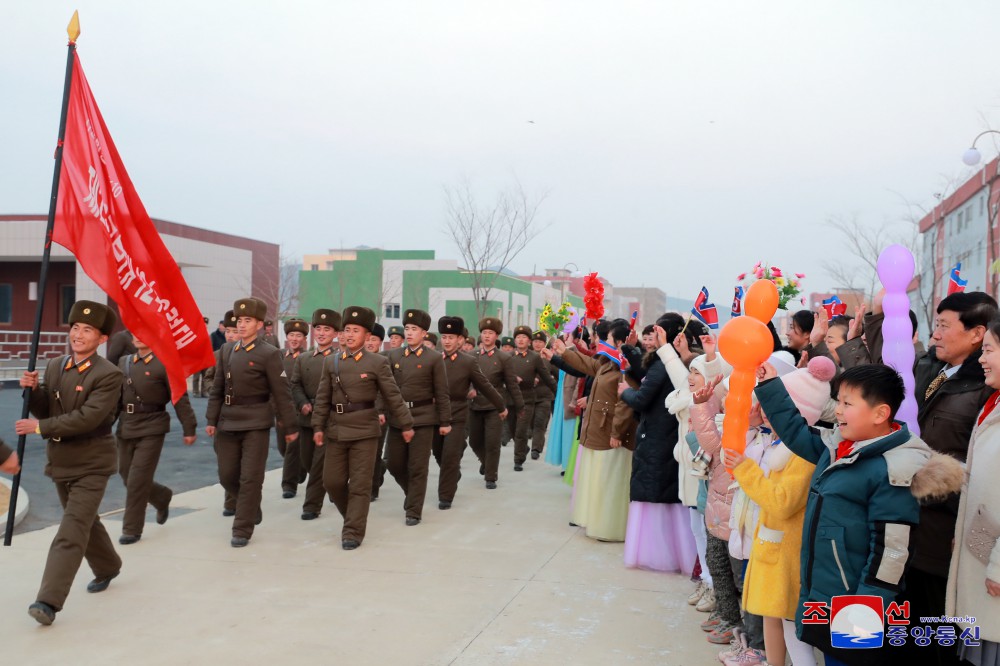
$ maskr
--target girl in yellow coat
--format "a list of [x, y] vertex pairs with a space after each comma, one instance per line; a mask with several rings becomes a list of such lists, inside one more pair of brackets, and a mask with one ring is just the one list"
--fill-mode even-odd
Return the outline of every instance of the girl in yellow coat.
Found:
[[[754, 461], [728, 450], [724, 450], [724, 462], [732, 471], [741, 488], [751, 500], [759, 505], [760, 511], [743, 590], [743, 607], [748, 612], [764, 617], [765, 650], [768, 664], [784, 664], [786, 652], [791, 652], [793, 666], [814, 665], [813, 648], [796, 638], [794, 620], [798, 603], [800, 583], [800, 556], [804, 514], [814, 465], [795, 455], [773, 434], [759, 467]], [[802, 416], [813, 426], [830, 399], [830, 382], [836, 370], [831, 360], [817, 356], [804, 368], [784, 376], [781, 380]]]

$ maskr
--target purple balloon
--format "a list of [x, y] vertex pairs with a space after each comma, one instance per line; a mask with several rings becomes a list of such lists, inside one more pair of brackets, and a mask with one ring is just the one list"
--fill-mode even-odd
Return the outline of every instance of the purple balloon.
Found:
[[915, 397], [913, 330], [909, 317], [910, 305], [907, 289], [913, 277], [915, 265], [911, 251], [900, 245], [890, 245], [881, 252], [877, 264], [877, 272], [886, 292], [883, 302], [884, 321], [882, 329], [883, 338], [882, 361], [893, 368], [902, 376], [905, 387], [904, 400], [896, 416], [896, 420], [905, 423], [910, 431], [919, 436], [919, 426], [917, 420], [917, 405]]

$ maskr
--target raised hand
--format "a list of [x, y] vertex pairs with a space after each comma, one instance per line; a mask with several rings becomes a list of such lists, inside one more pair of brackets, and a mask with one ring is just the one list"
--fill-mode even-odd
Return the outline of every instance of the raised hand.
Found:
[[852, 340], [861, 337], [863, 333], [863, 322], [866, 311], [866, 306], [862, 302], [855, 310], [855, 316], [849, 326], [847, 337], [848, 340]]
[[694, 392], [692, 396], [693, 402], [695, 404], [702, 404], [708, 402], [714, 393], [716, 387], [720, 384], [723, 379], [723, 375], [718, 375], [712, 380], [706, 383], [704, 387]]
[[705, 351], [706, 361], [710, 362], [715, 360], [717, 351], [717, 338], [711, 334], [699, 336], [702, 347]]
[[810, 334], [810, 342], [814, 347], [825, 341], [829, 328], [829, 317], [825, 308], [820, 308], [814, 315], [814, 323], [813, 328]]

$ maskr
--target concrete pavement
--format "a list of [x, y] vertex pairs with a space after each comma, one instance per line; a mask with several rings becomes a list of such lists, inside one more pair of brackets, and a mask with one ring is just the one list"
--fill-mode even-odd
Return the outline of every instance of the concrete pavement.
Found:
[[[341, 517], [329, 503], [318, 521], [300, 521], [301, 499], [280, 500], [280, 471], [268, 472], [263, 502], [264, 520], [246, 549], [230, 548], [230, 520], [221, 517], [222, 491], [218, 484], [174, 496], [170, 520], [163, 526], [148, 523], [142, 542], [118, 549], [124, 560], [123, 572], [103, 594], [88, 594], [84, 588], [93, 575], [84, 563], [65, 608], [52, 627], [40, 627], [25, 612], [35, 595], [54, 526], [16, 536], [12, 547], [0, 549], [3, 591], [0, 607], [0, 644], [12, 663], [266, 664], [297, 663], [332, 664], [716, 664], [717, 647], [709, 645], [696, 624], [705, 617], [684, 602], [692, 586], [686, 576], [627, 570], [622, 566], [622, 545], [593, 542], [567, 523], [568, 490], [555, 468], [530, 459], [523, 473], [512, 472], [512, 447], [504, 448], [499, 490], [485, 491], [474, 455], [466, 453], [459, 493], [451, 511], [439, 511], [434, 493], [429, 491], [422, 524], [405, 527], [401, 492], [389, 476], [371, 511], [367, 538], [359, 550], [345, 553], [340, 547]], [[120, 515], [105, 517], [113, 539], [120, 534]], [[436, 465], [433, 461], [429, 489], [437, 489]], [[35, 490], [34, 495], [55, 492], [49, 487]]]

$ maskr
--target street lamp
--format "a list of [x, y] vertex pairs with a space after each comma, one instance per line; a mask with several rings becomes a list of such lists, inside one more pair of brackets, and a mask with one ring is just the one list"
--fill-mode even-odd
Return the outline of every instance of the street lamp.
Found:
[[[988, 230], [988, 242], [989, 246], [987, 251], [988, 277], [990, 288], [990, 295], [997, 297], [997, 273], [994, 269], [997, 263], [996, 254], [996, 244], [994, 228], [997, 214], [997, 207], [993, 200], [994, 184], [1000, 176], [1000, 171], [996, 171], [986, 184], [987, 189], [986, 210]], [[970, 148], [963, 153], [962, 162], [969, 166], [975, 166], [979, 164], [982, 157], [980, 152], [975, 146], [976, 142], [983, 136], [987, 134], [1000, 134], [998, 130], [985, 130], [976, 136]]]
[[980, 151], [975, 146], [977, 141], [983, 136], [991, 133], [1000, 134], [1000, 131], [994, 130], [985, 130], [975, 137], [970, 148], [965, 151], [962, 156], [962, 161], [968, 166], [975, 166], [980, 163], [982, 157]]

